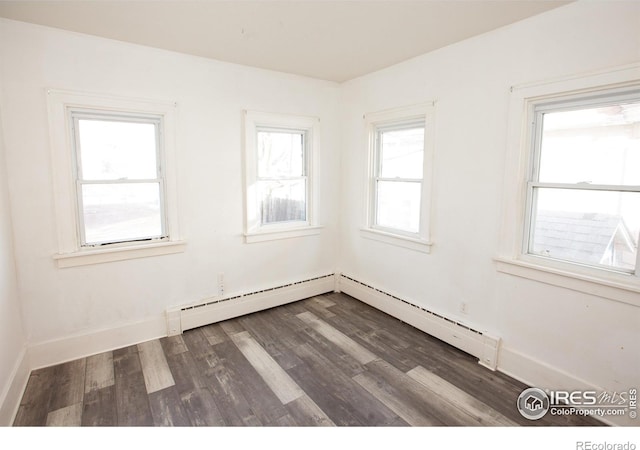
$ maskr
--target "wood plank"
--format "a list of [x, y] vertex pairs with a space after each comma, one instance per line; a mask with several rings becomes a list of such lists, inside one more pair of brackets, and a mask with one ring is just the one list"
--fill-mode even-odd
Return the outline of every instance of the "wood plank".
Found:
[[352, 339], [371, 351], [373, 353], [377, 355], [382, 355], [384, 360], [390, 363], [401, 371], [406, 372], [417, 366], [417, 363], [409, 356], [405, 350], [399, 350], [391, 346], [392, 342], [379, 337], [381, 329], [380, 331], [366, 333], [358, 331], [351, 336]]
[[158, 340], [154, 340], [138, 344], [139, 356], [142, 368], [147, 393], [150, 394], [169, 387], [174, 386], [175, 382], [169, 368], [161, 345]]
[[110, 386], [96, 390], [92, 390], [84, 395], [81, 426], [117, 426], [117, 416], [115, 394], [115, 384]]
[[181, 399], [174, 386], [172, 386], [149, 394], [149, 403], [153, 421], [155, 426], [189, 426], [190, 422], [186, 413], [184, 410]]
[[355, 358], [338, 346], [321, 335], [312, 328], [306, 328], [299, 333], [305, 336], [306, 344], [310, 346], [323, 355], [338, 367], [347, 377], [352, 377], [366, 370], [364, 366], [358, 362]]
[[166, 357], [188, 351], [182, 335], [177, 335], [161, 338], [160, 341], [163, 351]]
[[261, 425], [260, 421], [255, 417], [241, 391], [236, 384], [215, 349], [221, 345], [234, 345], [230, 341], [213, 346], [209, 344], [201, 329], [195, 329], [184, 332], [184, 339], [200, 371], [205, 378], [206, 385], [212, 393], [221, 414], [226, 425], [235, 426], [247, 425], [252, 427]]
[[85, 394], [95, 390], [102, 389], [114, 385], [115, 381], [114, 377], [113, 360], [113, 353], [109, 351], [92, 356], [86, 358], [86, 364], [85, 387], [84, 390]]
[[151, 412], [143, 373], [138, 353], [138, 349], [136, 345], [113, 351], [115, 383], [115, 398], [118, 422], [118, 426], [149, 426], [153, 425], [153, 418]]
[[55, 375], [58, 367], [54, 366], [46, 368], [35, 370], [31, 373], [17, 413], [14, 422], [14, 426], [42, 426], [46, 425], [47, 415], [49, 411], [49, 404], [55, 388], [56, 382]]
[[317, 315], [323, 319], [327, 319], [335, 316], [336, 314], [327, 308], [336, 304], [331, 301], [322, 299], [323, 297], [314, 297], [302, 301], [302, 304], [310, 311]]
[[175, 387], [180, 396], [185, 411], [188, 417], [190, 423], [194, 426], [224, 426], [225, 424], [223, 417], [216, 403], [212, 392], [208, 389], [206, 376], [202, 373], [191, 352], [188, 351], [167, 356], [167, 362], [176, 382]]
[[232, 319], [225, 321], [219, 323], [219, 324], [223, 331], [229, 336], [246, 331], [239, 319]]
[[315, 402], [305, 394], [289, 403], [285, 406], [298, 425], [307, 427], [310, 426], [335, 426], [335, 424]]
[[378, 379], [368, 372], [357, 375], [353, 378], [356, 382], [389, 408], [410, 425], [415, 426], [441, 426], [446, 424], [439, 421], [423, 410], [410, 402], [403, 400], [393, 386]]
[[208, 325], [201, 328], [202, 332], [207, 339], [210, 345], [215, 345], [227, 341], [229, 338], [227, 334], [224, 331], [219, 323]]
[[[304, 375], [319, 380], [320, 388], [314, 385], [315, 389], [311, 390], [301, 384], [305, 391], [336, 424], [341, 424], [340, 420], [332, 415], [332, 410], [326, 409], [329, 403], [333, 403], [344, 408], [349, 414], [348, 418], [355, 418], [360, 425], [369, 425], [387, 426], [396, 421], [398, 416], [381, 402], [364, 389], [350, 377], [343, 373], [333, 362], [309, 345], [303, 345], [296, 348], [296, 353], [303, 359], [310, 371]], [[319, 399], [326, 396], [331, 401], [321, 403]], [[295, 379], [298, 383], [302, 381]]]
[[[273, 374], [273, 367], [270, 372], [259, 372], [239, 349], [235, 343], [236, 339], [245, 339], [244, 335], [246, 332], [233, 335], [234, 343], [228, 342], [216, 345], [216, 350], [226, 368], [247, 401], [252, 411], [261, 423], [268, 426], [273, 424], [288, 413], [279, 398], [274, 392], [269, 383], [264, 377], [265, 373]], [[249, 337], [251, 344], [257, 346], [263, 353], [257, 357], [269, 357], [259, 345]], [[280, 371], [288, 378], [287, 374], [276, 364]], [[283, 384], [288, 381], [278, 378]], [[258, 352], [252, 348], [251, 352]]]
[[55, 388], [49, 406], [49, 411], [54, 411], [77, 403], [81, 403], [83, 398], [85, 386], [85, 380], [86, 358], [68, 362], [57, 366], [56, 375]]
[[284, 416], [283, 416], [276, 421], [271, 424], [273, 426], [279, 426], [283, 427], [286, 426], [290, 426], [294, 427], [298, 425], [294, 419], [288, 414]]
[[[393, 392], [393, 398], [403, 406], [412, 408], [431, 420], [435, 419], [439, 424], [453, 426], [469, 426], [478, 425], [476, 419], [465, 411], [454, 408], [440, 396], [424, 388], [421, 384], [414, 380], [385, 361], [379, 360], [368, 364], [368, 372], [358, 375], [366, 377], [367, 386], [371, 387], [374, 381], [381, 380], [389, 386], [394, 386], [386, 392]], [[402, 418], [408, 421], [407, 417], [394, 409]]]
[[304, 395], [304, 392], [264, 349], [253, 339], [247, 331], [230, 336], [234, 343], [282, 403], [286, 404]]
[[455, 408], [462, 410], [476, 419], [478, 425], [505, 426], [517, 426], [517, 423], [509, 419], [467, 393], [422, 367], [418, 366], [407, 373], [407, 375], [435, 394], [441, 397]]
[[286, 370], [302, 362], [300, 360], [291, 349], [304, 342], [287, 326], [285, 319], [282, 316], [273, 314], [274, 309], [254, 314], [249, 315], [240, 319], [243, 326], [282, 368]]
[[82, 402], [76, 403], [57, 410], [50, 412], [47, 417], [46, 426], [71, 426], [73, 427], [81, 425], [82, 407]]
[[350, 338], [325, 322], [319, 319], [309, 311], [298, 314], [297, 317], [331, 342], [339, 347], [361, 364], [365, 364], [377, 359], [378, 357]]
[[[287, 371], [297, 384], [304, 390], [306, 394], [331, 421], [338, 426], [363, 426], [364, 424], [355, 414], [352, 406], [339, 397], [331, 387], [333, 383], [332, 378], [325, 373], [318, 372], [305, 363], [295, 366]], [[300, 416], [295, 414], [296, 401], [287, 404], [286, 406], [290, 413], [302, 423]]]
[[181, 394], [181, 400], [190, 422], [192, 426], [224, 426], [225, 422], [223, 416], [218, 407], [211, 391], [207, 388], [197, 388]]
[[307, 300], [310, 302], [322, 308], [329, 308], [336, 305], [336, 304], [329, 296], [325, 295], [320, 295], [322, 296], [316, 296], [309, 299]]

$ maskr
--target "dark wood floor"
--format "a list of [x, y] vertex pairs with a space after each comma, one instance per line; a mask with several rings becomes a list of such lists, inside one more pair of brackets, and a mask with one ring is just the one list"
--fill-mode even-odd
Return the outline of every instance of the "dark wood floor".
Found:
[[511, 378], [480, 366], [474, 358], [344, 294], [328, 294], [186, 332], [182, 335], [148, 342], [35, 371], [31, 374], [14, 426], [408, 426], [601, 425], [591, 418], [546, 416], [538, 421], [525, 420], [516, 409], [516, 399], [526, 386]]

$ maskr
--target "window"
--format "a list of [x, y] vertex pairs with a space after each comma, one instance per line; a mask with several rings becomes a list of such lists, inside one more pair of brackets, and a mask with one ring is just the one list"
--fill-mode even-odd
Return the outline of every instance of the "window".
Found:
[[406, 123], [376, 127], [375, 142], [375, 173], [373, 179], [372, 227], [396, 233], [411, 235], [418, 235], [420, 228], [421, 196], [423, 179], [424, 143], [424, 121]]
[[246, 111], [245, 117], [246, 213], [246, 226], [245, 235], [247, 243], [275, 239], [295, 237], [318, 233], [315, 208], [316, 204], [315, 198], [316, 192], [314, 171], [316, 166], [314, 161], [318, 151], [319, 129], [319, 120], [314, 118], [254, 112]]
[[182, 252], [185, 246], [179, 234], [174, 155], [174, 128], [175, 104], [55, 90], [48, 90], [48, 99], [53, 171], [53, 188], [58, 235], [58, 253], [53, 257], [61, 268]]
[[308, 190], [307, 181], [306, 154], [307, 134], [305, 130], [292, 130], [258, 127], [257, 132], [257, 159], [258, 163], [256, 185], [258, 193], [259, 211], [259, 220], [260, 226], [267, 226], [272, 224], [300, 222], [306, 225], [308, 200], [307, 195]]
[[367, 226], [363, 231], [363, 236], [427, 252], [428, 246], [429, 195], [431, 162], [431, 146], [433, 105], [413, 107], [373, 114], [366, 116], [369, 138], [370, 172], [368, 178], [369, 205], [367, 216]]
[[639, 63], [590, 73], [511, 87], [503, 198], [503, 213], [496, 267], [501, 272], [637, 306], [640, 292], [640, 267], [638, 249], [640, 225], [640, 94]]
[[596, 95], [580, 96], [536, 104], [534, 108], [534, 130], [533, 157], [528, 188], [528, 232], [526, 236], [526, 252], [532, 255], [626, 273], [635, 273], [638, 259], [638, 239], [640, 232], [640, 131], [640, 91], [625, 92], [603, 92]]
[[79, 233], [81, 246], [86, 247], [137, 241], [145, 241], [167, 238], [166, 229], [161, 150], [162, 122], [159, 116], [131, 116], [93, 111], [72, 110], [70, 111], [74, 140]]

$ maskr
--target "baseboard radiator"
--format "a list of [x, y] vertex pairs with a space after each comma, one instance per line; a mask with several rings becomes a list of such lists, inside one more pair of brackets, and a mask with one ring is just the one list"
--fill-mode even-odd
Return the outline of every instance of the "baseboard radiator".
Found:
[[497, 368], [500, 339], [434, 312], [416, 305], [406, 300], [357, 280], [343, 274], [329, 274], [257, 291], [217, 298], [208, 299], [199, 303], [167, 310], [167, 324], [169, 336], [181, 334], [183, 331], [218, 322], [330, 292], [341, 291], [422, 331], [454, 346], [478, 358], [479, 363], [493, 370]]
[[336, 290], [343, 292], [412, 326], [426, 333], [452, 345], [478, 358], [480, 364], [493, 370], [497, 368], [500, 338], [494, 337], [454, 320], [448, 318], [411, 303], [403, 299], [340, 273], [336, 278]]
[[334, 291], [336, 282], [334, 273], [252, 292], [231, 295], [227, 297], [207, 299], [197, 304], [167, 310], [167, 323], [169, 336], [180, 334], [184, 331], [206, 325], [252, 313], [322, 294]]

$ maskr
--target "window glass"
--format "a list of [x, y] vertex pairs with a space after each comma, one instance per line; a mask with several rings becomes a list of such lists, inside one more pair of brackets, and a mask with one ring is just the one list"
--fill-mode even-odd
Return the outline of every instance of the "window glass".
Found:
[[627, 192], [540, 188], [536, 190], [535, 211], [533, 215], [533, 233], [530, 252], [537, 255], [595, 266], [605, 266], [626, 271], [634, 271], [637, 252], [637, 239], [640, 229], [640, 193]]
[[380, 166], [381, 164], [380, 176], [384, 178], [412, 178], [417, 179], [423, 177], [424, 135], [424, 127], [417, 127], [409, 129], [384, 131], [380, 133], [381, 137]]
[[580, 183], [622, 185], [640, 185], [640, 102], [635, 102], [578, 110], [544, 113], [541, 145], [539, 182]]
[[421, 183], [415, 182], [383, 181], [378, 181], [377, 186], [377, 206], [376, 224], [382, 227], [396, 229], [414, 233], [418, 233], [420, 224], [420, 213]]
[[261, 202], [260, 209], [261, 223], [266, 224], [281, 222], [302, 221], [306, 221], [306, 189], [305, 180], [281, 180], [277, 181], [258, 181]]
[[86, 184], [82, 186], [83, 220], [85, 231], [85, 240], [88, 245], [103, 243], [128, 241], [162, 236], [162, 223], [160, 201], [160, 191], [158, 183], [136, 183], [134, 184]]
[[100, 120], [80, 119], [78, 123], [79, 130], [79, 146], [81, 150], [81, 174], [83, 180], [150, 179], [156, 178], [157, 172], [156, 152], [157, 146], [155, 125], [151, 123], [124, 122]]
[[258, 131], [258, 177], [298, 177], [304, 175], [304, 134], [299, 132], [288, 132]]

